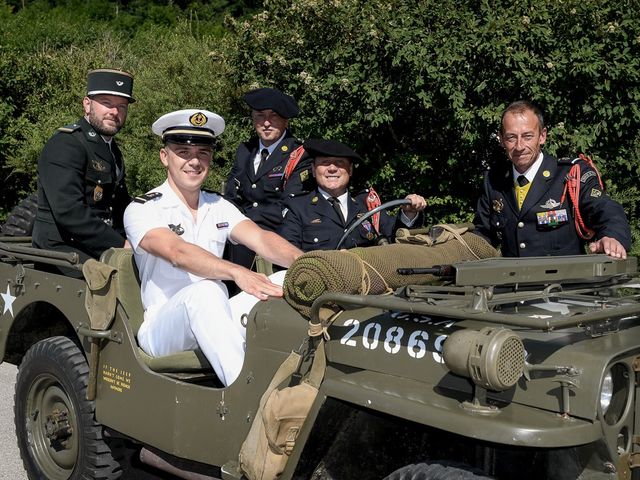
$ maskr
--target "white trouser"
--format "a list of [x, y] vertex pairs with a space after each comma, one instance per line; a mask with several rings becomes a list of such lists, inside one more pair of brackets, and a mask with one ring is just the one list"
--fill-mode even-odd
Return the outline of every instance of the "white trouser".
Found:
[[[241, 324], [241, 318], [243, 314], [248, 314], [251, 310], [260, 300], [256, 297], [243, 291], [230, 298], [230, 306], [234, 323]], [[283, 285], [286, 272], [286, 269], [275, 273], [269, 276], [269, 279], [274, 283], [281, 286]]]
[[243, 364], [246, 332], [239, 320], [236, 321], [232, 315], [226, 288], [222, 282], [209, 280], [202, 280], [185, 287], [177, 293], [164, 305], [156, 311], [148, 311], [138, 333], [138, 341], [141, 348], [148, 354], [155, 357], [169, 355], [178, 352], [200, 348], [221, 381], [225, 386], [233, 383], [239, 375]]

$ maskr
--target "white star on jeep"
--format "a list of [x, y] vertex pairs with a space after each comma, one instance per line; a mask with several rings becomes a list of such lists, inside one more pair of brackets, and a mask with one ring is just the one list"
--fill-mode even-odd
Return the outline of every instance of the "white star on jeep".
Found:
[[4, 304], [3, 315], [8, 311], [10, 312], [12, 317], [14, 316], [12, 308], [12, 305], [16, 298], [15, 296], [11, 295], [9, 285], [7, 285], [7, 289], [6, 293], [4, 293], [0, 294], [4, 300]]

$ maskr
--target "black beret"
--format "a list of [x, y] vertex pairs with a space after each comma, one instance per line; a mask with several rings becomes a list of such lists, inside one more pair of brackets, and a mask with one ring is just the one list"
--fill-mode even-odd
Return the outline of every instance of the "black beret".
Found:
[[304, 142], [304, 149], [313, 157], [341, 157], [350, 159], [352, 161], [362, 161], [361, 157], [356, 152], [346, 145], [338, 141], [325, 139], [309, 139]]
[[294, 98], [276, 89], [270, 88], [260, 88], [247, 92], [243, 97], [244, 101], [254, 110], [265, 110], [270, 109], [274, 111], [284, 118], [295, 118], [299, 113], [299, 108]]
[[105, 69], [99, 69], [88, 72], [87, 91], [87, 96], [90, 97], [94, 95], [105, 94], [119, 96], [127, 98], [131, 104], [136, 100], [132, 97], [133, 83], [133, 76], [126, 72], [117, 70]]

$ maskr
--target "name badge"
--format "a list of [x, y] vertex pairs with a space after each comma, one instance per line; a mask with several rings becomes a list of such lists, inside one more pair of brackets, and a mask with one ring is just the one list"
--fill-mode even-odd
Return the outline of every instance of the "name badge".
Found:
[[560, 209], [558, 210], [552, 210], [545, 212], [540, 212], [536, 213], [538, 226], [550, 227], [554, 227], [568, 222], [568, 215], [566, 209]]

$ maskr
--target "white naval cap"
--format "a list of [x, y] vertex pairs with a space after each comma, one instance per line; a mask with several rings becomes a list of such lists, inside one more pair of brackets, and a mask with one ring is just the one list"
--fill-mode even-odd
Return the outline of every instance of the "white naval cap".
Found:
[[223, 118], [215, 113], [206, 110], [198, 109], [186, 109], [168, 113], [162, 116], [155, 121], [152, 126], [153, 133], [160, 136], [164, 142], [187, 144], [215, 145], [215, 138], [224, 132], [225, 123]]

